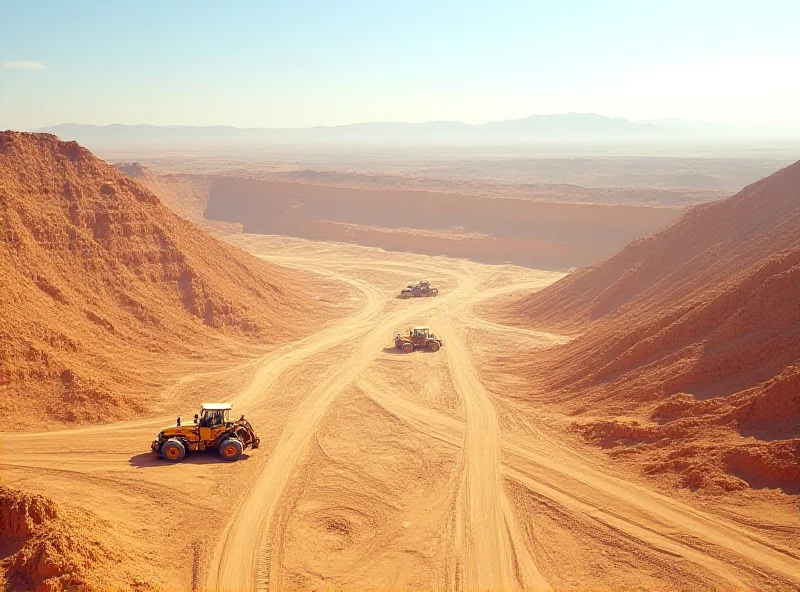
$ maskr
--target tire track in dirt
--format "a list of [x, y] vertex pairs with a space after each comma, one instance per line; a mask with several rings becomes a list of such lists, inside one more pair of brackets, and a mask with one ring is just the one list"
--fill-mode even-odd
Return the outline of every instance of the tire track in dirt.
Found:
[[[313, 348], [318, 351], [349, 340], [355, 336], [365, 334], [354, 352], [340, 368], [311, 391], [295, 410], [263, 469], [254, 479], [246, 497], [227, 526], [218, 546], [206, 580], [206, 590], [231, 591], [265, 590], [269, 587], [270, 559], [265, 553], [271, 525], [276, 516], [282, 496], [296, 467], [303, 457], [326, 411], [337, 395], [347, 388], [376, 356], [396, 328], [409, 320], [458, 297], [459, 288], [434, 300], [416, 302], [404, 310], [392, 314], [378, 322], [370, 318], [357, 323], [351, 321], [349, 330], [338, 338]], [[380, 299], [375, 311], [380, 312]], [[343, 281], [354, 281], [342, 277]]]
[[[749, 589], [736, 574], [737, 570], [752, 571], [765, 568], [800, 586], [800, 561], [775, 549], [766, 541], [744, 528], [627, 481], [583, 463], [575, 456], [550, 447], [548, 441], [541, 442], [547, 449], [535, 447], [514, 437], [505, 437], [502, 444], [503, 456], [502, 474], [573, 512], [589, 517], [638, 540], [641, 544], [689, 561], [736, 589]], [[372, 399], [406, 425], [455, 446], [464, 445], [467, 426], [457, 418], [410, 401], [389, 396], [373, 389], [369, 392]]]
[[[455, 583], [457, 588], [485, 590], [521, 588], [527, 590], [547, 590], [551, 589], [539, 570], [525, 543], [522, 529], [505, 496], [500, 477], [500, 434], [495, 409], [472, 367], [466, 348], [449, 332], [445, 348], [451, 375], [466, 411], [468, 426], [462, 462], [463, 467], [460, 490], [456, 499], [454, 530], [463, 563], [456, 571], [460, 580]], [[448, 273], [459, 282], [463, 293], [456, 306], [447, 307], [462, 312], [471, 301], [493, 297], [507, 292], [541, 287], [542, 282], [529, 282], [487, 290], [476, 296], [474, 280], [464, 273]], [[438, 305], [450, 299], [439, 299]], [[447, 317], [439, 317], [440, 321], [445, 321]], [[441, 325], [436, 330], [442, 332]]]
[[[463, 418], [381, 392], [367, 381], [363, 391], [402, 423], [461, 450], [458, 467], [447, 490], [451, 492], [447, 530], [454, 546], [452, 556], [458, 562], [442, 584], [455, 589], [545, 589], [549, 586], [539, 570], [548, 565], [544, 556], [534, 557], [526, 528], [516, 515], [507, 487], [514, 482], [583, 520], [595, 521], [646, 551], [652, 549], [673, 561], [682, 561], [697, 574], [706, 572], [726, 588], [747, 588], [748, 574], [773, 573], [800, 587], [800, 562], [756, 531], [658, 493], [606, 471], [556, 438], [501, 432], [492, 395], [482, 384], [465, 337], [471, 327], [499, 332], [513, 338], [557, 343], [559, 337], [506, 327], [474, 317], [470, 307], [479, 301], [508, 292], [539, 287], [543, 282], [504, 280], [499, 288], [495, 271], [475, 271], [464, 262], [443, 261], [432, 264], [342, 261], [327, 257], [288, 257], [280, 262], [346, 282], [364, 294], [364, 304], [358, 311], [329, 328], [264, 355], [219, 371], [188, 374], [183, 383], [229, 373], [235, 404], [265, 410], [276, 400], [272, 392], [287, 377], [286, 370], [300, 371], [316, 354], [331, 370], [302, 398], [298, 387], [292, 393], [292, 410], [271, 456], [257, 459], [248, 487], [218, 543], [206, 539], [198, 569], [193, 556], [191, 573], [184, 574], [183, 586], [209, 590], [246, 590], [280, 586], [280, 557], [272, 536], [288, 512], [286, 488], [297, 476], [319, 426], [331, 404], [355, 381], [365, 381], [362, 370], [373, 361], [398, 327], [439, 307], [435, 331], [445, 338], [444, 354], [464, 413]], [[363, 279], [359, 269], [370, 269], [378, 285], [388, 285], [380, 273], [429, 269], [432, 276], [448, 276], [460, 285], [436, 298], [393, 305], [394, 298]], [[33, 434], [0, 434], [15, 446], [42, 438], [56, 438], [47, 445], [60, 446], [74, 438], [137, 430], [150, 437], [150, 427], [175, 419], [168, 417]], [[57, 471], [46, 466], [71, 461], [80, 450], [54, 458], [51, 453], [27, 454], [2, 466], [6, 471], [29, 474]], [[61, 468], [60, 478], [98, 481], [112, 488], [141, 490], [143, 499], [166, 489], [158, 482], [132, 483], [127, 475], [103, 480], [86, 470], [71, 474]], [[194, 510], [193, 496], [178, 495], [180, 503]], [[343, 361], [340, 348], [354, 346]], [[209, 549], [214, 559], [204, 567]]]
[[[212, 376], [236, 375], [252, 373], [247, 385], [235, 393], [228, 401], [245, 407], [257, 404], [261, 396], [285, 369], [300, 363], [310, 356], [330, 348], [356, 334], [361, 325], [380, 314], [384, 296], [368, 283], [337, 275], [337, 279], [357, 289], [365, 298], [365, 304], [359, 311], [342, 319], [336, 325], [284, 345], [266, 355], [211, 372], [206, 371], [189, 374], [181, 378], [170, 389]], [[75, 438], [106, 432], [134, 431], [155, 426], [161, 426], [175, 420], [173, 415], [99, 425], [26, 433], [0, 432], [2, 440], [17, 440], [24, 441], [42, 439]], [[317, 269], [317, 274], [331, 277], [333, 273]]]
[[511, 335], [523, 339], [539, 342], [548, 347], [565, 344], [569, 342], [570, 338], [556, 334], [494, 323], [477, 317], [472, 313], [471, 309], [467, 309], [461, 316], [462, 321], [468, 321], [469, 327], [486, 329]]
[[446, 322], [438, 328], [445, 338], [445, 349], [452, 379], [466, 416], [463, 439], [464, 472], [458, 506], [464, 515], [463, 559], [465, 563], [462, 588], [469, 590], [509, 590], [517, 587], [524, 590], [551, 590], [550, 586], [539, 570], [526, 545], [522, 529], [506, 498], [501, 476], [501, 436], [496, 413], [492, 403], [472, 366], [467, 349], [450, 324]]

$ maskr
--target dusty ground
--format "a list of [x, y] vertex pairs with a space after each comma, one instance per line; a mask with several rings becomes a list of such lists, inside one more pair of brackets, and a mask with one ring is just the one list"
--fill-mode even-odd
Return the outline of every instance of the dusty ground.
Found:
[[[31, 434], [0, 434], [0, 484], [46, 495], [57, 503], [92, 513], [126, 544], [118, 568], [137, 587], [170, 590], [508, 589], [555, 590], [622, 590], [798, 589], [800, 574], [800, 516], [784, 505], [765, 515], [762, 506], [706, 506], [691, 497], [666, 495], [598, 453], [561, 436], [555, 420], [517, 414], [512, 402], [493, 393], [513, 385], [514, 376], [494, 385], [498, 372], [482, 372], [483, 361], [499, 352], [520, 357], [564, 340], [562, 336], [498, 325], [478, 316], [474, 308], [487, 299], [544, 286], [560, 278], [560, 274], [293, 239], [239, 235], [228, 240], [281, 265], [318, 273], [341, 284], [341, 297], [359, 294], [355, 312], [321, 331], [257, 358], [189, 373], [173, 386], [171, 396], [193, 402], [199, 391], [205, 400], [229, 400], [255, 424], [263, 446], [233, 465], [218, 462], [215, 455], [192, 455], [179, 465], [168, 465], [149, 452], [149, 441], [174, 417], [146, 418], [109, 425]], [[394, 333], [411, 324], [429, 324], [446, 342], [441, 352], [400, 355], [391, 347]], [[395, 294], [409, 281], [427, 277], [442, 287], [436, 299], [398, 300]]]

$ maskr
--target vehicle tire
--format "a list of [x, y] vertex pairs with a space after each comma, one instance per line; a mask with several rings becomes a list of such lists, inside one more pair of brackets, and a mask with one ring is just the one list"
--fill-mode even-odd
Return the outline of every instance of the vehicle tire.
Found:
[[436, 295], [437, 297], [439, 292], [438, 290], [434, 290], [433, 292], [432, 290], [432, 296], [436, 297]]
[[221, 443], [219, 447], [219, 453], [222, 458], [227, 461], [234, 461], [239, 459], [243, 455], [244, 447], [242, 441], [236, 438], [229, 438]]
[[404, 353], [411, 353], [413, 350], [413, 345], [410, 343], [404, 343], [402, 347], [403, 354]]
[[166, 460], [173, 462], [180, 462], [185, 456], [186, 450], [183, 444], [178, 439], [170, 439], [162, 445], [161, 452], [161, 456]]
[[429, 342], [428, 346], [428, 350], [431, 352], [435, 352], [439, 350], [440, 346], [438, 342]]

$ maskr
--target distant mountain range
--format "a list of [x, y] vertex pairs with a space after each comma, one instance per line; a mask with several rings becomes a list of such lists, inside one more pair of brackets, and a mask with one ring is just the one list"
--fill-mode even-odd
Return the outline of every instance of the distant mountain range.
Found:
[[654, 125], [660, 128], [683, 132], [691, 132], [708, 136], [722, 138], [727, 137], [752, 138], [788, 138], [795, 139], [800, 138], [800, 122], [778, 123], [724, 123], [677, 119], [653, 119], [636, 122], [638, 123]]
[[36, 130], [54, 134], [63, 140], [74, 140], [93, 149], [124, 146], [179, 147], [206, 147], [334, 143], [367, 144], [487, 144], [557, 142], [606, 142], [640, 140], [658, 140], [740, 136], [800, 138], [800, 128], [795, 132], [777, 127], [765, 136], [756, 129], [740, 129], [722, 124], [705, 124], [675, 120], [640, 122], [589, 113], [568, 113], [549, 115], [535, 115], [521, 119], [489, 122], [475, 125], [452, 121], [435, 121], [423, 123], [375, 122], [306, 128], [238, 128], [226, 126], [165, 126], [116, 124], [104, 126], [77, 124], [63, 124]]
[[451, 121], [435, 121], [423, 123], [370, 122], [338, 126], [303, 128], [239, 128], [224, 126], [197, 127], [193, 126], [112, 125], [102, 126], [75, 124], [64, 124], [38, 130], [56, 135], [65, 140], [75, 140], [91, 147], [100, 144], [141, 143], [164, 145], [194, 143], [217, 145], [222, 144], [265, 144], [342, 142], [355, 143], [417, 143], [511, 141], [552, 140], [565, 137], [571, 140], [624, 138], [673, 133], [668, 129], [649, 124], [638, 124], [622, 118], [614, 118], [593, 114], [570, 113], [559, 115], [536, 115], [523, 119], [491, 122], [477, 125]]

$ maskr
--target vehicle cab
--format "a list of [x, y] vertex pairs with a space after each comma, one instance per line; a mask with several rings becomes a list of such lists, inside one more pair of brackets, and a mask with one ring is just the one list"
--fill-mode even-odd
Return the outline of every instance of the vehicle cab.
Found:
[[413, 342], [417, 345], [424, 345], [429, 336], [429, 327], [414, 327], [411, 331], [411, 337]]
[[195, 415], [195, 423], [198, 425], [200, 440], [203, 441], [213, 440], [220, 428], [227, 428], [231, 424], [230, 415], [232, 404], [228, 403], [202, 403], [200, 415]]

